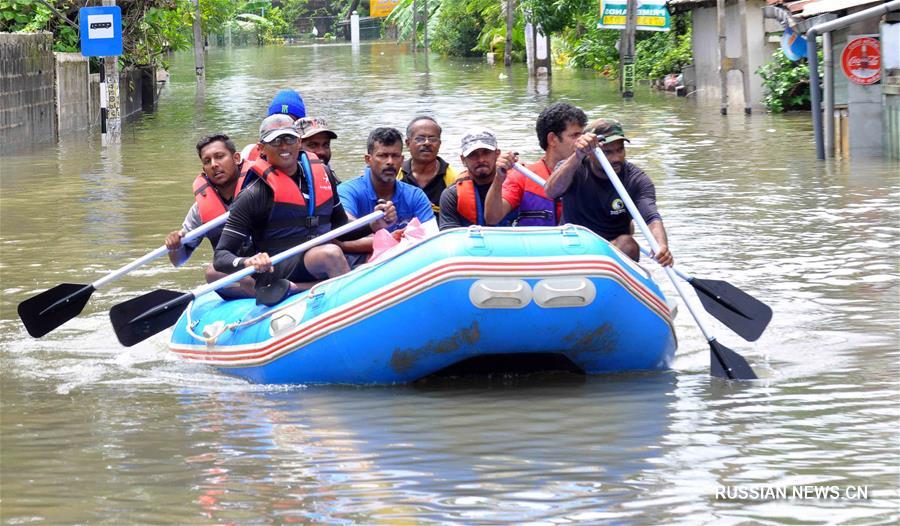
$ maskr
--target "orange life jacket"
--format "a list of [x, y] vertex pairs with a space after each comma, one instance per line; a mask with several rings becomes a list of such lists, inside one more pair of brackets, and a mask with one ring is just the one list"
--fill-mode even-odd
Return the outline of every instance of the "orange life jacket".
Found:
[[[473, 179], [469, 176], [465, 175], [456, 180], [457, 200], [457, 211], [461, 217], [465, 219], [471, 225], [476, 225], [486, 226], [484, 215], [484, 205], [482, 201]], [[486, 225], [489, 226], [509, 226], [518, 213], [514, 210], [504, 218], [496, 225]]]
[[[206, 223], [225, 213], [229, 208], [215, 186], [202, 171], [195, 179], [193, 183], [193, 190], [195, 201], [198, 205], [201, 221]], [[232, 199], [232, 202], [242, 188], [245, 176], [240, 174], [237, 181]]]

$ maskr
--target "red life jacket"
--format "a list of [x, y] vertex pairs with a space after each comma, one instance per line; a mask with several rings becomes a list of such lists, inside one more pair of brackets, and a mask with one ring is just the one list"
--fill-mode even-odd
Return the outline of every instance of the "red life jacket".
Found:
[[308, 203], [297, 183], [289, 176], [275, 168], [264, 159], [258, 158], [247, 167], [247, 173], [256, 176], [273, 190], [274, 198], [272, 209], [262, 236], [254, 239], [254, 243], [260, 250], [275, 254], [331, 230], [330, 219], [334, 204], [334, 194], [324, 163], [312, 153], [301, 152], [300, 163], [302, 170], [300, 177], [307, 177], [309, 187], [308, 191], [313, 198], [313, 203]]
[[[193, 183], [193, 190], [195, 201], [198, 205], [200, 215], [202, 223], [206, 223], [214, 219], [227, 211], [228, 207], [216, 188], [205, 174], [202, 171], [195, 179]], [[240, 175], [237, 180], [232, 201], [240, 191], [243, 185], [244, 179], [244, 175]]]
[[[523, 195], [519, 205], [519, 216], [516, 222], [516, 226], [555, 226], [559, 224], [562, 213], [561, 200], [554, 201], [547, 198], [543, 186], [536, 183], [529, 178], [517, 173], [516, 176], [521, 177], [523, 181]], [[526, 167], [546, 181], [550, 176], [550, 171], [543, 158]]]

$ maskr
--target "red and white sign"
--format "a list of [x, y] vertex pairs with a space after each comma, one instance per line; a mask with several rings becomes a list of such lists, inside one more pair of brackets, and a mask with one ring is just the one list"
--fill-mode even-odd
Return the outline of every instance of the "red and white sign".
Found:
[[841, 61], [842, 70], [849, 80], [859, 85], [869, 85], [878, 82], [881, 77], [881, 53], [879, 40], [871, 37], [859, 37], [849, 42], [842, 52]]

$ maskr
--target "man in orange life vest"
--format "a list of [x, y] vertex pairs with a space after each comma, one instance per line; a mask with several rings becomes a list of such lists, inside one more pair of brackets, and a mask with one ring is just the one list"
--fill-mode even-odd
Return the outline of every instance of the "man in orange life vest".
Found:
[[[268, 117], [261, 123], [259, 139], [260, 157], [247, 168], [247, 178], [253, 178], [235, 201], [215, 252], [214, 267], [221, 272], [232, 272], [249, 266], [256, 269], [257, 302], [268, 305], [275, 304], [288, 294], [305, 290], [319, 280], [338, 276], [350, 270], [341, 249], [333, 243], [319, 245], [273, 266], [270, 257], [325, 233], [350, 221], [337, 195], [337, 181], [325, 171], [324, 163], [313, 154], [301, 153], [300, 134], [289, 115], [276, 114]], [[365, 236], [396, 221], [396, 212], [391, 202], [375, 207], [385, 212], [384, 218], [371, 224], [368, 228], [358, 229], [338, 238], [345, 241]], [[252, 240], [256, 255], [244, 258], [239, 254], [241, 245], [248, 239]]]
[[[485, 216], [488, 223], [498, 221], [517, 208], [519, 213], [515, 226], [556, 226], [561, 220], [561, 204], [559, 200], [548, 199], [543, 187], [529, 179], [517, 171], [513, 170], [506, 174], [498, 173], [497, 182], [487, 194], [485, 206]], [[536, 131], [540, 147], [546, 153], [535, 163], [526, 166], [546, 181], [558, 163], [569, 157], [574, 151], [574, 143], [582, 134], [587, 121], [587, 116], [580, 108], [564, 102], [558, 102], [547, 107], [540, 114], [536, 123]]]
[[501, 152], [497, 145], [497, 140], [493, 133], [485, 129], [477, 129], [469, 132], [462, 138], [460, 159], [466, 169], [453, 185], [444, 190], [441, 196], [441, 207], [440, 226], [441, 230], [457, 227], [465, 227], [475, 224], [483, 226], [509, 226], [515, 218], [515, 211], [495, 222], [487, 221], [484, 214], [484, 202], [489, 189], [497, 185], [497, 174], [503, 174], [512, 167], [517, 160], [517, 155], [513, 152]]
[[[232, 140], [224, 134], [217, 134], [201, 138], [196, 146], [202, 165], [202, 171], [196, 178], [193, 184], [195, 202], [189, 210], [185, 218], [181, 229], [172, 232], [165, 238], [165, 244], [169, 251], [168, 256], [173, 265], [177, 267], [185, 263], [202, 241], [202, 237], [185, 244], [181, 241], [186, 233], [219, 216], [227, 211], [240, 189], [243, 179], [240, 175], [240, 157]], [[218, 292], [224, 297], [253, 297], [254, 280], [248, 277]], [[211, 263], [204, 272], [208, 283], [222, 278], [226, 274], [216, 271]], [[219, 228], [205, 234], [215, 249], [223, 229]]]

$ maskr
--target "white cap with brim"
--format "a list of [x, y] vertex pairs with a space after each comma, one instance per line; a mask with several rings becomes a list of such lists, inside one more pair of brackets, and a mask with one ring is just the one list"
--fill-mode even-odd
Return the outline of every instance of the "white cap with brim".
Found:
[[289, 116], [282, 114], [276, 114], [268, 117], [262, 121], [259, 131], [259, 138], [260, 142], [267, 143], [272, 141], [278, 137], [286, 135], [297, 137], [299, 139], [301, 135], [294, 125], [293, 121]]

